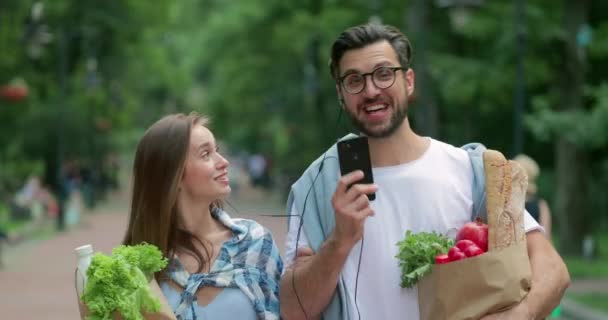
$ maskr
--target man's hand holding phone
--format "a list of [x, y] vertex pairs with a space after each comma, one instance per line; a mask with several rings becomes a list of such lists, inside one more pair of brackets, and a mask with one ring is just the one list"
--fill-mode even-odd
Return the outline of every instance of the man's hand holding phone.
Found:
[[361, 238], [363, 234], [363, 228], [365, 220], [368, 216], [375, 214], [370, 206], [370, 202], [368, 195], [376, 192], [378, 188], [375, 184], [361, 184], [356, 182], [363, 179], [364, 173], [360, 170], [356, 170], [341, 177], [332, 198], [332, 204], [335, 214], [335, 218], [336, 224], [333, 235], [338, 242], [350, 250]]
[[[368, 138], [364, 136], [360, 136], [358, 137], [340, 141], [337, 144], [337, 149], [338, 153], [340, 170], [342, 175], [345, 175], [358, 170], [362, 171], [364, 175], [352, 183], [356, 182], [366, 184], [370, 184], [374, 183], [372, 168], [371, 164], [369, 147], [368, 142]], [[371, 201], [375, 200], [375, 193], [366, 194]]]

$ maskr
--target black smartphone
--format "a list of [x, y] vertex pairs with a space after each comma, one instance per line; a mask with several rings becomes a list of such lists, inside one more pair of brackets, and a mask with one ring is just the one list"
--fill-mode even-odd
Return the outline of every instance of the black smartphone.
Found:
[[[368, 142], [367, 137], [362, 136], [346, 140], [339, 141], [337, 145], [341, 174], [344, 175], [357, 170], [362, 170], [364, 174], [364, 178], [356, 183], [365, 184], [373, 184], [373, 177]], [[370, 201], [375, 199], [375, 193], [367, 195]]]

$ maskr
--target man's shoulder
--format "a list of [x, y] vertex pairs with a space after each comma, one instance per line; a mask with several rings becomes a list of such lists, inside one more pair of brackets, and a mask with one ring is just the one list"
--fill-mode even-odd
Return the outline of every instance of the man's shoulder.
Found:
[[431, 139], [431, 147], [436, 151], [432, 153], [448, 161], [452, 161], [451, 162], [455, 161], [461, 163], [467, 163], [469, 158], [467, 149], [460, 147], [455, 146], [449, 143], [434, 139]]
[[471, 160], [470, 157], [481, 157], [486, 148], [482, 143], [474, 142], [467, 143], [459, 147], [456, 146], [449, 143], [434, 139], [430, 139], [432, 140], [432, 145], [446, 155], [462, 160]]

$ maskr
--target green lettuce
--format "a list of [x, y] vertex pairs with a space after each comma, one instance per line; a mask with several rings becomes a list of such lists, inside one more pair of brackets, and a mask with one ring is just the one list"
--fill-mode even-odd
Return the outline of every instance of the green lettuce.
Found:
[[436, 255], [448, 252], [449, 248], [453, 246], [454, 241], [444, 235], [435, 232], [427, 233], [429, 232], [412, 233], [409, 229], [403, 240], [397, 243], [399, 251], [396, 257], [399, 261], [399, 265], [401, 270], [401, 287], [406, 288], [410, 288], [415, 285], [420, 278], [430, 273]]
[[89, 312], [88, 320], [98, 320], [113, 319], [113, 312], [118, 311], [125, 320], [143, 320], [142, 311], [154, 313], [160, 311], [160, 302], [150, 290], [149, 284], [155, 272], [162, 270], [167, 264], [167, 260], [162, 255], [161, 251], [154, 245], [144, 243], [138, 245], [128, 246], [122, 245], [113, 249], [110, 257], [101, 253], [96, 253], [92, 258], [91, 263], [87, 271], [87, 280], [81, 300], [87, 305]]

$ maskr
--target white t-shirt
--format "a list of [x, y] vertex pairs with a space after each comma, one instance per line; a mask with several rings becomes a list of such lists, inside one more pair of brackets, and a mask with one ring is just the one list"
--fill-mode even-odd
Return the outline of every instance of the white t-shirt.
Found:
[[[361, 246], [361, 240], [354, 246], [345, 263], [341, 276], [345, 282], [352, 308], [350, 312], [352, 319], [357, 319], [357, 306], [361, 315], [361, 319], [419, 319], [417, 288], [406, 289], [400, 288], [400, 271], [396, 257], [398, 250], [396, 243], [402, 240], [407, 229], [413, 232], [434, 231], [446, 234], [450, 231], [455, 235], [456, 230], [471, 220], [472, 206], [472, 184], [473, 174], [468, 154], [463, 150], [431, 138], [430, 146], [420, 158], [414, 161], [396, 166], [373, 168], [374, 181], [378, 186], [375, 200], [370, 203], [375, 215], [367, 219], [364, 228], [363, 250], [358, 280], [357, 301], [355, 307], [355, 286]], [[299, 215], [294, 205], [291, 209], [292, 216], [286, 241], [286, 255], [285, 260], [288, 265], [292, 263], [295, 255], [297, 230], [300, 222]], [[537, 222], [526, 212], [524, 218], [526, 232], [541, 228]], [[309, 246], [305, 232], [301, 232], [298, 247]]]

